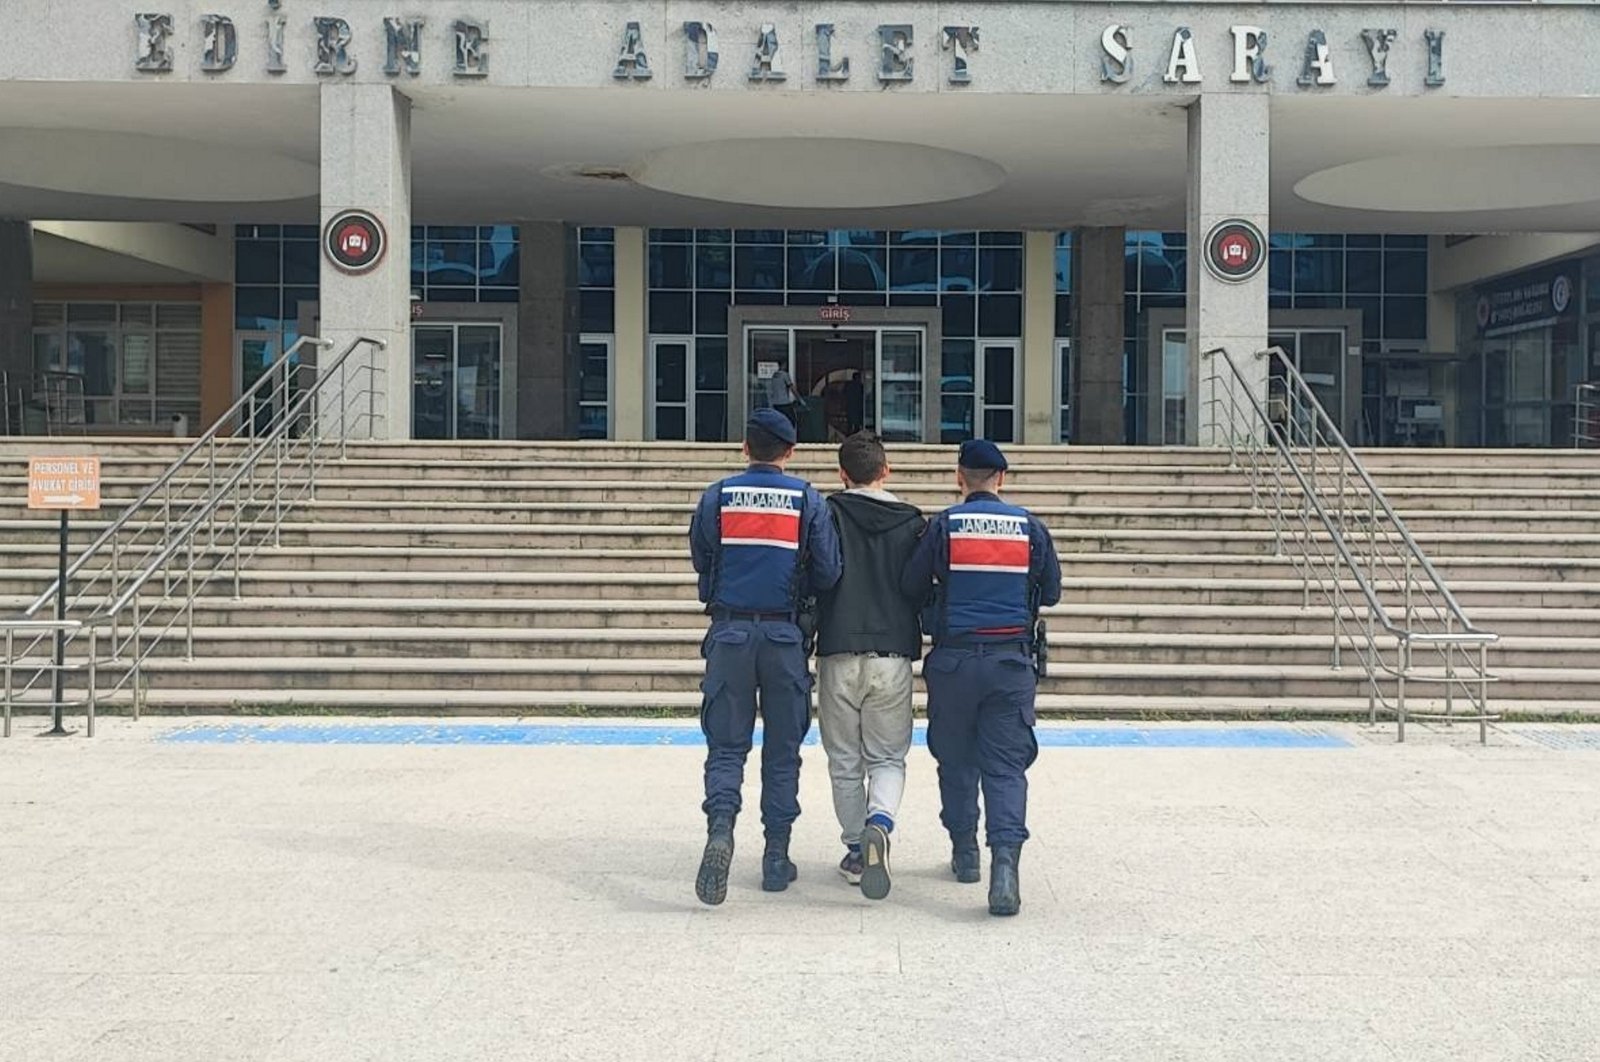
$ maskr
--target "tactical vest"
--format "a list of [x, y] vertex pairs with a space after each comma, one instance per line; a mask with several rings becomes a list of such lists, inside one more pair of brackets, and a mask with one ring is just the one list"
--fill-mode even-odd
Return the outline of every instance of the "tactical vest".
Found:
[[948, 551], [949, 566], [944, 578], [941, 625], [945, 638], [991, 640], [1026, 636], [1033, 619], [1029, 598], [1031, 554], [1028, 513], [1023, 509], [991, 498], [960, 503], [947, 511]]
[[757, 612], [789, 612], [797, 606], [799, 550], [805, 530], [807, 482], [785, 474], [766, 470], [750, 470], [718, 483], [719, 541], [712, 605], [727, 609]]

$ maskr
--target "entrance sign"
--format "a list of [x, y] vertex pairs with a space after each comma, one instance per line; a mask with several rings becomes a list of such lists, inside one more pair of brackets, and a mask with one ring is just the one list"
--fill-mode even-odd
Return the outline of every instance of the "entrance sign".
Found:
[[1216, 224], [1207, 237], [1205, 247], [1205, 260], [1210, 271], [1219, 279], [1229, 282], [1241, 282], [1250, 278], [1259, 270], [1265, 259], [1265, 240], [1259, 228], [1244, 219], [1230, 219]]
[[849, 322], [852, 318], [852, 312], [849, 306], [834, 304], [828, 304], [820, 307], [818, 311], [819, 320], [836, 323]]
[[74, 455], [58, 457], [30, 457], [28, 472], [28, 506], [29, 510], [76, 511], [93, 511], [101, 508], [100, 457], [88, 455]]
[[361, 210], [349, 210], [336, 215], [326, 226], [323, 236], [324, 251], [331, 262], [342, 271], [353, 274], [365, 273], [375, 267], [381, 259], [385, 250], [385, 233], [382, 225], [375, 215]]

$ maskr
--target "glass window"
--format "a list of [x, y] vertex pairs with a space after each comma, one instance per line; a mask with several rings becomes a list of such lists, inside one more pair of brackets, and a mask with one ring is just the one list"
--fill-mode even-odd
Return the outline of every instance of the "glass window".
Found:
[[683, 245], [667, 244], [654, 244], [649, 248], [648, 257], [649, 282], [651, 288], [686, 289], [693, 287], [691, 279], [691, 248]]
[[1386, 294], [1427, 294], [1427, 252], [1409, 251], [1386, 251], [1384, 255], [1384, 290]]
[[784, 288], [784, 252], [781, 247], [759, 246], [735, 246], [735, 281], [738, 289], [780, 291]]
[[841, 291], [870, 292], [881, 292], [886, 289], [888, 280], [886, 251], [881, 248], [851, 247], [838, 252], [838, 286]]
[[649, 330], [654, 333], [687, 334], [692, 331], [691, 314], [692, 293], [687, 291], [652, 291], [649, 295]]
[[733, 279], [733, 256], [732, 247], [725, 245], [702, 245], [696, 247], [696, 285], [701, 288], [728, 289], [732, 287]]
[[977, 289], [976, 250], [968, 247], [942, 247], [940, 253], [940, 290], [948, 292], [971, 292]]
[[981, 336], [998, 338], [1020, 336], [1022, 331], [1022, 295], [983, 295], [978, 298], [979, 307], [978, 332]]
[[277, 284], [280, 280], [280, 242], [276, 240], [248, 240], [243, 239], [235, 241], [235, 283], [246, 284], [256, 283], [267, 284]]
[[788, 251], [788, 287], [792, 290], [830, 292], [836, 289], [835, 260], [833, 249], [820, 245], [791, 247]]
[[978, 256], [980, 290], [987, 292], [1013, 292], [1022, 291], [1023, 255], [1020, 247], [995, 247], [980, 249]]
[[934, 291], [937, 287], [938, 277], [938, 252], [936, 248], [924, 247], [906, 247], [890, 249], [888, 259], [891, 288], [894, 292]]
[[580, 329], [585, 332], [610, 333], [614, 330], [614, 292], [607, 290], [580, 290], [579, 298]]

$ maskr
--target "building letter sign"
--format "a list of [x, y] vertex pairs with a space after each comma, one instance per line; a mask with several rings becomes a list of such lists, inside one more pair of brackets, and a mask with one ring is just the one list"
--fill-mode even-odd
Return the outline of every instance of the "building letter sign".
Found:
[[423, 18], [401, 19], [386, 16], [384, 23], [386, 42], [386, 58], [384, 73], [391, 76], [398, 75], [403, 67], [408, 74], [415, 76], [420, 72], [421, 60], [421, 32], [424, 22]]
[[455, 60], [453, 74], [459, 77], [487, 77], [489, 70], [489, 56], [483, 46], [490, 38], [488, 23], [462, 19], [454, 20], [452, 27], [454, 39]]
[[317, 59], [312, 70], [319, 75], [338, 74], [346, 76], [354, 73], [357, 68], [357, 59], [348, 52], [353, 36], [349, 23], [342, 18], [319, 17], [315, 19]]
[[613, 71], [613, 78], [621, 80], [648, 80], [652, 75], [647, 56], [643, 48], [641, 24], [636, 21], [627, 23], [618, 59]]
[[711, 23], [694, 21], [682, 23], [685, 36], [685, 78], [692, 80], [708, 79], [715, 72], [718, 61], [718, 52], [715, 31]]
[[1192, 31], [1187, 27], [1181, 27], [1175, 32], [1168, 67], [1163, 79], [1167, 83], [1199, 84], [1203, 79], [1199, 66]]
[[1267, 42], [1267, 33], [1259, 27], [1238, 25], [1231, 27], [1234, 43], [1234, 68], [1229, 80], [1236, 83], [1254, 82], [1263, 83], [1270, 78], [1271, 68], [1265, 61], [1263, 55]]
[[166, 72], [172, 70], [172, 50], [167, 41], [172, 31], [172, 18], [170, 14], [136, 14], [135, 19], [138, 34], [135, 69], [145, 72]]
[[1366, 29], [1361, 32], [1370, 57], [1372, 69], [1367, 80], [1368, 85], [1374, 87], [1385, 87], [1391, 82], [1386, 69], [1391, 46], [1398, 34], [1395, 29]]
[[971, 55], [979, 49], [979, 32], [977, 26], [945, 26], [943, 30], [943, 49], [954, 52], [954, 67], [948, 79], [951, 84], [967, 84], [971, 82], [969, 63]]
[[1119, 84], [1126, 83], [1132, 74], [1131, 40], [1129, 27], [1121, 25], [1112, 25], [1106, 27], [1101, 36], [1101, 46], [1105, 53], [1101, 61], [1101, 81]]
[[834, 33], [834, 23], [818, 23], [815, 28], [818, 63], [817, 80], [825, 82], [833, 81], [842, 82], [849, 78], [849, 58], [843, 55], [835, 62], [833, 58], [832, 45]]
[[1312, 30], [1308, 37], [1301, 73], [1296, 82], [1303, 87], [1308, 87], [1313, 85], [1328, 86], [1336, 83], [1332, 57], [1324, 31]]
[[774, 24], [763, 24], [759, 31], [753, 64], [749, 72], [749, 79], [753, 81], [766, 81], [781, 82], [787, 77], [781, 67], [777, 32]]

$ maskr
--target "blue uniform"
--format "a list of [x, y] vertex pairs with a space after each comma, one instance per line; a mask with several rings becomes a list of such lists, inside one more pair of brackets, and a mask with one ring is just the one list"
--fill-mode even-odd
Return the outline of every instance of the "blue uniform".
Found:
[[798, 812], [800, 746], [809, 729], [811, 677], [796, 614], [798, 599], [832, 588], [842, 575], [842, 561], [837, 532], [819, 495], [809, 484], [770, 465], [752, 464], [747, 471], [712, 484], [702, 497], [691, 523], [690, 542], [693, 564], [699, 575], [699, 596], [713, 619], [701, 650], [706, 661], [701, 720], [708, 747], [703, 810], [710, 816], [740, 811], [744, 764], [752, 745], [758, 703], [765, 729], [762, 756], [762, 818], [767, 837], [786, 839]]
[[1026, 840], [1026, 771], [1037, 755], [1034, 705], [1036, 682], [1031, 652], [1031, 628], [1036, 607], [1053, 605], [1060, 600], [1060, 566], [1050, 535], [1038, 518], [990, 493], [979, 492], [934, 518], [903, 574], [903, 591], [915, 599], [925, 599], [938, 583], [938, 604], [929, 629], [935, 646], [922, 665], [929, 696], [928, 746], [938, 762], [943, 824], [953, 837], [977, 830], [979, 783], [983, 789], [988, 845], [1019, 845]]

